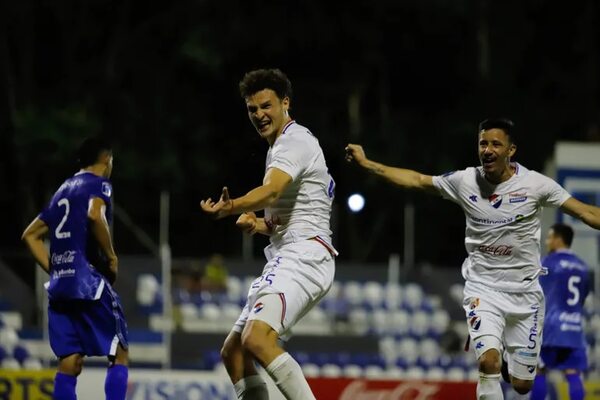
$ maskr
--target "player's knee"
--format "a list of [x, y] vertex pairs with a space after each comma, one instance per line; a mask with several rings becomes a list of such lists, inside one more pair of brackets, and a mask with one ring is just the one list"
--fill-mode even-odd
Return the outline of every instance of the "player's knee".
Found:
[[511, 382], [513, 387], [516, 392], [523, 395], [529, 393], [533, 385], [534, 380], [524, 380], [512, 377]]
[[495, 349], [490, 349], [481, 355], [479, 359], [479, 371], [486, 374], [496, 374], [500, 372], [501, 368], [501, 360], [499, 352]]
[[129, 361], [128, 350], [123, 347], [119, 344], [115, 357], [115, 361], [114, 359], [115, 364], [128, 366]]
[[58, 371], [62, 373], [74, 376], [77, 376], [81, 374], [83, 367], [83, 357], [78, 354], [74, 354], [67, 357], [60, 359], [58, 366]]

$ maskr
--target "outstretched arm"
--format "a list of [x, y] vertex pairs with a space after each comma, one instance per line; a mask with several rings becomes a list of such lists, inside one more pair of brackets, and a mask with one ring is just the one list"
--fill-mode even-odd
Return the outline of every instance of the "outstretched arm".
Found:
[[96, 197], [92, 198], [92, 199], [88, 209], [88, 218], [90, 221], [91, 230], [100, 248], [109, 260], [109, 265], [111, 276], [106, 276], [111, 284], [116, 280], [118, 270], [118, 259], [114, 250], [108, 222], [105, 215], [106, 205], [103, 199]]
[[571, 197], [563, 203], [560, 208], [564, 212], [580, 220], [591, 227], [600, 230], [600, 207], [595, 206], [584, 203], [578, 200], [573, 197]]
[[346, 148], [346, 159], [349, 163], [353, 161], [363, 168], [374, 174], [382, 177], [394, 184], [407, 189], [414, 189], [426, 191], [426, 192], [438, 194], [438, 191], [433, 184], [433, 177], [431, 176], [422, 174], [413, 170], [392, 167], [373, 161], [369, 160], [366, 156], [362, 146], [355, 144], [348, 144]]
[[216, 217], [218, 219], [226, 216], [255, 211], [264, 209], [274, 203], [279, 197], [292, 180], [292, 177], [278, 168], [269, 168], [266, 173], [262, 185], [253, 189], [245, 195], [234, 199], [230, 199], [227, 187], [224, 187], [221, 197], [218, 202], [214, 202], [209, 198], [200, 202], [201, 209], [205, 212]]
[[29, 250], [42, 269], [48, 273], [50, 272], [50, 267], [49, 252], [45, 245], [43, 240], [48, 231], [48, 225], [38, 217], [36, 217], [25, 230], [22, 235], [22, 239], [27, 245]]

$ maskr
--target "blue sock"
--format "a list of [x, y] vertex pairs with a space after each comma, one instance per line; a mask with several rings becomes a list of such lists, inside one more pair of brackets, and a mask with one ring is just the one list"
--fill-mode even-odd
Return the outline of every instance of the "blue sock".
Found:
[[583, 400], [585, 395], [585, 391], [583, 385], [582, 379], [580, 374], [577, 373], [573, 374], [567, 374], [566, 377], [568, 383], [570, 399], [573, 400]]
[[127, 389], [128, 375], [128, 368], [124, 365], [116, 364], [108, 368], [106, 377], [105, 382], [105, 388], [106, 400], [125, 400], [126, 396]]
[[64, 373], [57, 372], [55, 376], [54, 385], [53, 400], [77, 400], [76, 391], [76, 387], [77, 377], [72, 375], [62, 374]]
[[530, 396], [530, 400], [545, 400], [547, 393], [547, 384], [546, 375], [540, 374], [535, 377], [533, 385]]

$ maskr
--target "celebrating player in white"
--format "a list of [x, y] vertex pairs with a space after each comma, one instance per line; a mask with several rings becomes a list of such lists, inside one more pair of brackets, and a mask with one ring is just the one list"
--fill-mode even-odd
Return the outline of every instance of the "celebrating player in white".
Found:
[[[254, 359], [263, 366], [287, 399], [310, 400], [314, 397], [298, 363], [278, 345], [278, 340], [288, 338], [291, 329], [329, 290], [334, 278], [336, 250], [331, 245], [329, 223], [335, 184], [329, 173], [318, 141], [309, 130], [291, 119], [288, 112], [291, 94], [291, 83], [283, 73], [275, 69], [248, 72], [240, 83], [240, 92], [246, 103], [250, 120], [261, 136], [269, 143], [263, 184], [239, 198], [231, 199], [226, 187], [217, 203], [209, 199], [201, 201], [202, 210], [218, 218], [241, 213], [236, 223], [245, 232], [269, 235], [271, 244], [264, 249], [267, 262], [260, 277], [254, 281], [249, 290], [247, 303], [224, 344], [221, 354], [239, 399], [268, 400], [266, 384], [256, 372]], [[264, 218], [257, 218], [253, 211], [264, 210]]]
[[477, 388], [477, 399], [494, 400], [503, 398], [499, 381], [502, 361], [501, 354], [505, 350], [512, 385], [517, 392], [525, 394], [531, 391], [541, 344], [541, 335], [544, 318], [544, 298], [538, 279], [543, 270], [540, 264], [540, 211], [542, 207], [555, 207], [600, 230], [600, 208], [583, 203], [574, 198], [552, 179], [510, 161], [516, 150], [513, 134], [513, 122], [506, 119], [489, 119], [480, 123], [478, 138], [480, 166], [436, 176], [429, 176], [410, 170], [390, 167], [367, 159], [361, 145], [350, 144], [346, 147], [347, 159], [401, 187], [439, 194], [461, 206], [466, 216], [465, 246], [468, 254], [462, 266], [462, 273], [465, 280], [464, 303], [470, 335], [479, 363], [480, 378]]

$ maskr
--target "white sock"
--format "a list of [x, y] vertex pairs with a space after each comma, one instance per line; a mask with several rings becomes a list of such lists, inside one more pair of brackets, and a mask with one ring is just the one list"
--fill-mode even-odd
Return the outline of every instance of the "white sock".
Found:
[[304, 376], [299, 364], [286, 352], [277, 357], [266, 367], [266, 371], [274, 381], [277, 386], [287, 400], [316, 400]]
[[502, 390], [500, 384], [500, 380], [501, 374], [485, 374], [480, 372], [479, 381], [477, 387], [477, 400], [503, 400], [503, 395]]
[[240, 380], [234, 384], [235, 391], [238, 399], [243, 400], [269, 400], [268, 390], [265, 382], [261, 376], [257, 375], [251, 375], [253, 376], [246, 377]]

